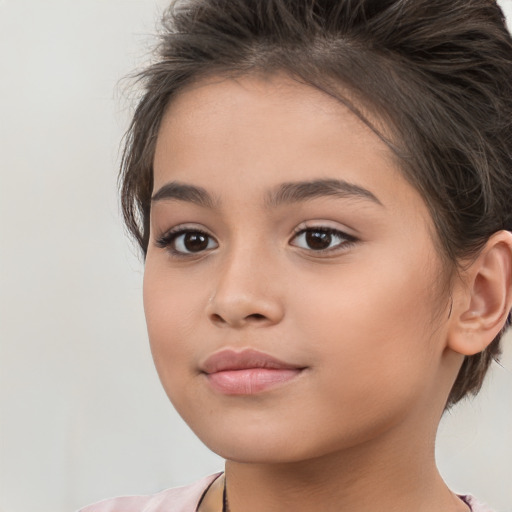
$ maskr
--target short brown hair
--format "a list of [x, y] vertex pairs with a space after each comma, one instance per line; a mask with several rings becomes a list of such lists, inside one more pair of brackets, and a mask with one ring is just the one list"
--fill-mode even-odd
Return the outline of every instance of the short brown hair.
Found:
[[[281, 71], [327, 92], [346, 104], [362, 119], [372, 127], [356, 105], [340, 94], [340, 86], [351, 91], [385, 121], [393, 133], [393, 141], [385, 139], [397, 156], [404, 176], [420, 191], [430, 210], [437, 232], [440, 251], [452, 264], [477, 254], [492, 234], [503, 229], [512, 231], [512, 42], [501, 10], [494, 0], [176, 0], [165, 14], [157, 61], [139, 74], [145, 88], [126, 137], [120, 177], [122, 208], [126, 225], [145, 255], [149, 239], [150, 202], [153, 184], [153, 158], [158, 130], [166, 106], [182, 88], [206, 75], [234, 76], [256, 72], [270, 73]], [[499, 356], [502, 331], [483, 353], [466, 357], [449, 397], [447, 407], [469, 394], [478, 393], [491, 361]], [[510, 314], [504, 328], [510, 324]]]

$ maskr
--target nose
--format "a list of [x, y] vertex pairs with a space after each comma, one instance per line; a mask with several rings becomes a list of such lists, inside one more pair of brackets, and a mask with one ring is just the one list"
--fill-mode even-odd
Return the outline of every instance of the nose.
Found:
[[242, 328], [250, 326], [259, 327], [274, 325], [280, 322], [284, 316], [284, 304], [274, 265], [261, 256], [244, 254], [232, 254], [228, 261], [223, 263], [207, 306], [207, 313], [210, 321], [220, 327], [227, 326], [235, 328]]

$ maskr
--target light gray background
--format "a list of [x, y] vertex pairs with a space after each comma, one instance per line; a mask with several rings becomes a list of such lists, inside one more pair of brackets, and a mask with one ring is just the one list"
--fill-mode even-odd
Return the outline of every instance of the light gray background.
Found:
[[[147, 344], [141, 298], [142, 264], [124, 235], [118, 211], [116, 188], [119, 143], [132, 106], [118, 85], [119, 79], [146, 61], [164, 0], [0, 0], [0, 512], [65, 512], [105, 497], [122, 494], [151, 493], [166, 487], [187, 483], [222, 468], [222, 461], [202, 446], [173, 410], [160, 387]], [[456, 491], [470, 491], [502, 512], [512, 512], [512, 338], [508, 335], [503, 367], [496, 366], [479, 399], [459, 407], [443, 421], [440, 431], [438, 457], [443, 474]], [[512, 20], [512, 0], [500, 1]]]

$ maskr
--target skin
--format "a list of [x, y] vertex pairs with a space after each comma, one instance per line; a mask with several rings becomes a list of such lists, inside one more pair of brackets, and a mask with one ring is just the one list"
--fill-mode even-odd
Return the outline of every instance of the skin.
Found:
[[[316, 511], [464, 511], [469, 509], [444, 485], [434, 462], [434, 445], [437, 426], [463, 356], [448, 345], [453, 325], [444, 264], [436, 249], [432, 220], [423, 200], [401, 175], [391, 152], [375, 134], [341, 104], [317, 90], [283, 76], [253, 77], [204, 81], [181, 92], [168, 108], [159, 132], [154, 163], [154, 193], [175, 182], [203, 188], [212, 198], [206, 206], [178, 198], [155, 199], [151, 211], [151, 238], [147, 254], [144, 283], [144, 303], [152, 352], [162, 384], [176, 409], [204, 443], [226, 459], [226, 478], [231, 512]], [[200, 369], [207, 357], [223, 348], [253, 348], [306, 369], [288, 383], [256, 395], [228, 396], [213, 390]], [[360, 195], [327, 195], [270, 205], [267, 197], [284, 183], [339, 179], [372, 193], [374, 199]], [[177, 255], [183, 236], [164, 248], [156, 242], [171, 229], [179, 226], [208, 233], [208, 248], [197, 253]], [[348, 234], [350, 238], [333, 237], [329, 251], [312, 250], [297, 231], [326, 227]], [[221, 510], [219, 489], [213, 487], [208, 510]], [[452, 289], [456, 309], [467, 307], [467, 297]]]

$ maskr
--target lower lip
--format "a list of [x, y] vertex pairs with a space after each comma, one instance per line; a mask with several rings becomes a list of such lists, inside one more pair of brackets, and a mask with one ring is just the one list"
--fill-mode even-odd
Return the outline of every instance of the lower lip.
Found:
[[223, 371], [206, 375], [211, 386], [218, 392], [229, 395], [251, 395], [265, 391], [290, 381], [301, 373], [302, 369], [277, 369], [252, 368], [248, 369]]

